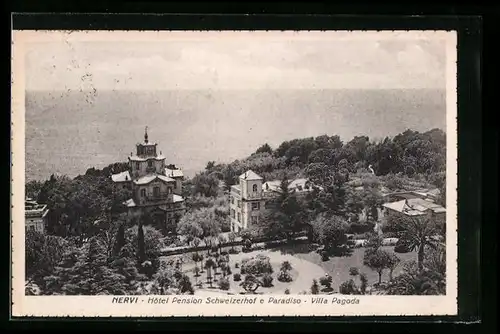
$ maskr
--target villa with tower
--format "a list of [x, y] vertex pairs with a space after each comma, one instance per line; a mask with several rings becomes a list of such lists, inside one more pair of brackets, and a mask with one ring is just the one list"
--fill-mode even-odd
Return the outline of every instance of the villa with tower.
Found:
[[162, 228], [166, 233], [174, 230], [179, 219], [185, 210], [184, 198], [181, 196], [182, 192], [183, 171], [174, 165], [165, 165], [166, 158], [158, 151], [157, 144], [149, 141], [146, 127], [143, 142], [136, 144], [136, 151], [134, 155], [133, 151], [128, 158], [128, 170], [111, 176], [112, 181], [121, 187], [129, 189], [132, 193], [132, 197], [124, 203], [128, 209], [128, 215], [139, 218], [145, 214], [152, 219], [152, 223]]
[[[253, 225], [257, 224], [262, 215], [268, 208], [270, 200], [279, 194], [281, 182], [280, 180], [276, 180], [264, 182], [263, 178], [251, 170], [249, 170], [239, 176], [239, 184], [231, 186], [230, 195], [230, 222], [231, 231], [236, 232], [247, 229]], [[288, 188], [298, 196], [304, 195], [313, 190], [312, 186], [307, 178], [298, 178], [289, 183]]]

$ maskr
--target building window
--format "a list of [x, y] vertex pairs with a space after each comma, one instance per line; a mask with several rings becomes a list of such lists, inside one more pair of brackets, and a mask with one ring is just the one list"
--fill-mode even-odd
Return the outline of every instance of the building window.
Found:
[[160, 193], [160, 187], [156, 186], [155, 188], [154, 186], [153, 192], [155, 197], [159, 197]]
[[173, 184], [173, 188], [176, 189], [177, 189], [177, 182], [174, 182]]
[[233, 197], [231, 197], [231, 203], [234, 204], [235, 202], [235, 198]]
[[140, 169], [140, 165], [139, 162], [137, 162], [135, 163], [136, 169]]
[[29, 228], [30, 231], [35, 231], [35, 226], [34, 225], [30, 225]]
[[252, 216], [251, 219], [251, 223], [255, 224], [258, 223], [258, 217], [256, 216]]
[[148, 162], [148, 167], [153, 167], [153, 163], [150, 159]]
[[253, 202], [252, 205], [252, 210], [255, 211], [260, 209], [260, 203], [258, 202]]
[[241, 208], [241, 201], [239, 200], [237, 200], [237, 204], [238, 208]]
[[239, 213], [238, 212], [237, 217], [238, 222], [241, 222], [241, 214]]
[[256, 184], [254, 184], [252, 188], [254, 193], [257, 192], [257, 188], [258, 188]]
[[235, 216], [235, 210], [233, 209], [231, 209], [231, 218], [233, 218], [234, 220]]
[[145, 189], [141, 189], [140, 193], [141, 195], [141, 197], [146, 197], [146, 190]]
[[170, 187], [167, 188], [167, 193], [170, 194], [172, 193], [172, 188]]

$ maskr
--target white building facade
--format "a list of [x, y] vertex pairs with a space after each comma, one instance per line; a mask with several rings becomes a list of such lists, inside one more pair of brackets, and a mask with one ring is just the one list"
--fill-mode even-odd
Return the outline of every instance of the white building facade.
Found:
[[45, 235], [47, 228], [47, 223], [49, 208], [48, 210], [47, 205], [42, 204], [38, 204], [37, 202], [30, 199], [25, 200], [25, 227], [26, 231], [30, 230], [31, 231], [35, 231]]
[[165, 231], [169, 231], [173, 232], [178, 221], [185, 210], [184, 199], [182, 196], [182, 188], [183, 174], [182, 170], [173, 165], [165, 165], [165, 157], [161, 152], [157, 153], [157, 144], [149, 142], [146, 128], [144, 139], [145, 141], [136, 145], [136, 154], [132, 154], [128, 157], [129, 165], [129, 170], [111, 176], [113, 182], [122, 187], [132, 190], [132, 197], [125, 202], [129, 215], [139, 217], [147, 212], [151, 215], [155, 224], [160, 226]]
[[[250, 170], [238, 176], [239, 184], [231, 186], [230, 195], [230, 226], [232, 232], [239, 232], [259, 223], [259, 221], [267, 208], [267, 203], [279, 193], [281, 181], [277, 180], [265, 182], [261, 176]], [[296, 179], [289, 183], [289, 189], [300, 195], [301, 195], [313, 190], [307, 179]]]

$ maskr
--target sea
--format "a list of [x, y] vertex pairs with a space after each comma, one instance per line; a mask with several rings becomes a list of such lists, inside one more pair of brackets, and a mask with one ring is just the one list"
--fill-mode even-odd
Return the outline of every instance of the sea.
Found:
[[407, 90], [311, 90], [186, 90], [126, 91], [122, 90], [72, 91], [27, 91], [25, 100], [26, 124], [26, 180], [46, 180], [53, 174], [75, 177], [92, 167], [102, 168], [112, 163], [125, 161], [135, 149], [135, 145], [143, 140], [146, 126], [150, 142], [158, 143], [158, 149], [166, 158], [167, 164], [174, 164], [183, 169], [185, 174], [190, 178], [205, 167], [208, 161], [229, 162], [247, 157], [265, 142], [274, 147], [286, 140], [323, 135], [339, 135], [345, 143], [357, 135], [368, 135], [372, 141], [395, 135], [409, 129], [420, 131], [446, 127], [446, 104], [445, 91], [421, 89]]

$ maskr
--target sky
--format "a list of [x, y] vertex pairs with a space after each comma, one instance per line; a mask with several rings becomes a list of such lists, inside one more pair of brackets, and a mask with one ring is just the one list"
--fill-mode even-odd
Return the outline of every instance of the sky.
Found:
[[357, 38], [309, 38], [303, 33], [299, 39], [293, 36], [268, 38], [263, 35], [239, 35], [235, 32], [219, 39], [214, 33], [210, 37], [161, 39], [147, 38], [141, 39], [111, 38], [96, 41], [91, 39], [63, 38], [40, 41], [34, 40], [26, 44], [26, 90], [86, 90], [90, 89], [123, 90], [220, 89], [409, 89], [414, 88], [445, 89], [445, 79], [446, 45], [444, 39], [428, 38], [417, 40], [413, 38]]

